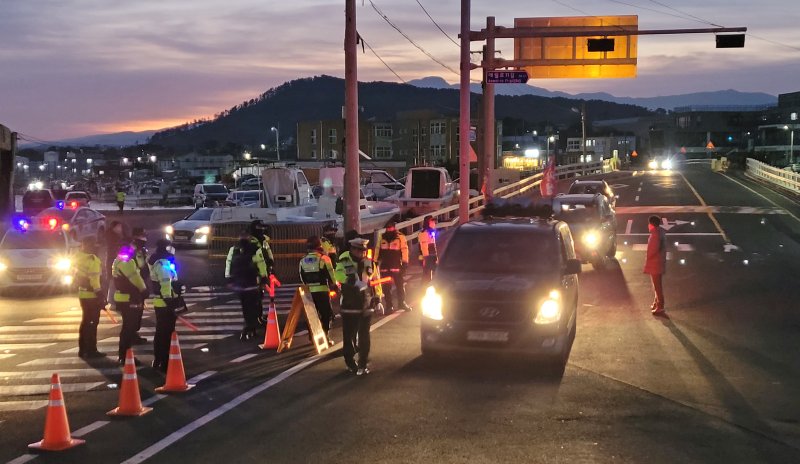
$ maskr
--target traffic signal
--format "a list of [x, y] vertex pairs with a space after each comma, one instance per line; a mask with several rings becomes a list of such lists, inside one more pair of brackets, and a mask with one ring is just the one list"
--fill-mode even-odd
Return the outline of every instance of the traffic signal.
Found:
[[614, 52], [614, 38], [609, 38], [597, 39], [589, 38], [587, 41], [588, 52]]
[[727, 34], [719, 35], [719, 34], [715, 36], [716, 40], [716, 48], [743, 48], [745, 43], [745, 34]]

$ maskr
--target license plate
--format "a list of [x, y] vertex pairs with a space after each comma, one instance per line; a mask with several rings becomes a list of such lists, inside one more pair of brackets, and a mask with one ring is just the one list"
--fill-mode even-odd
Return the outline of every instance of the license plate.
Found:
[[44, 278], [42, 274], [20, 274], [22, 275], [17, 275], [16, 278], [19, 281], [40, 281]]
[[177, 234], [174, 238], [175, 241], [188, 241], [189, 239], [189, 237], [183, 236], [177, 236]]
[[504, 331], [468, 331], [467, 336], [468, 341], [496, 342], [507, 342], [509, 338], [509, 333]]

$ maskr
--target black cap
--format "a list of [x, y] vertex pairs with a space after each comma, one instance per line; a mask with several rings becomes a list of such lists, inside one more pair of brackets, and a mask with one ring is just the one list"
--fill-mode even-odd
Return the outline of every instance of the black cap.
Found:
[[172, 245], [172, 242], [169, 240], [164, 238], [160, 238], [156, 243], [156, 247], [159, 248], [166, 248]]

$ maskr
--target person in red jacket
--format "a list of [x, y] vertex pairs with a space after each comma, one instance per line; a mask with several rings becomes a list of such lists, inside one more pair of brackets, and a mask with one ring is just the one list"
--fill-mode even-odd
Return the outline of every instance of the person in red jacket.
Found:
[[663, 280], [663, 276], [666, 270], [666, 241], [665, 232], [661, 225], [661, 217], [654, 215], [649, 217], [649, 235], [647, 245], [647, 254], [643, 272], [650, 275], [655, 295], [651, 310], [652, 314], [656, 316], [665, 316], [664, 303]]

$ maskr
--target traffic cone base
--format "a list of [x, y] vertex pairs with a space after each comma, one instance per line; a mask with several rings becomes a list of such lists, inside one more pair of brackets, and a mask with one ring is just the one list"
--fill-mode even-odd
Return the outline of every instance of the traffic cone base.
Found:
[[280, 343], [280, 329], [275, 306], [271, 304], [269, 310], [265, 333], [265, 339], [263, 344], [258, 345], [262, 350], [271, 349], [277, 349]]
[[44, 436], [42, 440], [28, 445], [30, 449], [49, 451], [60, 451], [72, 448], [76, 446], [84, 444], [84, 440], [76, 439], [71, 437], [67, 414], [60, 382], [58, 374], [53, 374], [51, 378], [51, 388], [49, 396], [49, 402], [45, 420]]
[[134, 356], [132, 349], [128, 349], [126, 353], [126, 357], [120, 391], [119, 402], [119, 406], [108, 412], [107, 415], [112, 416], [141, 416], [150, 412], [152, 408], [142, 406]]
[[182, 360], [178, 339], [177, 332], [173, 332], [172, 335], [165, 385], [155, 389], [155, 391], [161, 393], [180, 392], [184, 392], [192, 389], [195, 385], [186, 383], [185, 373]]

